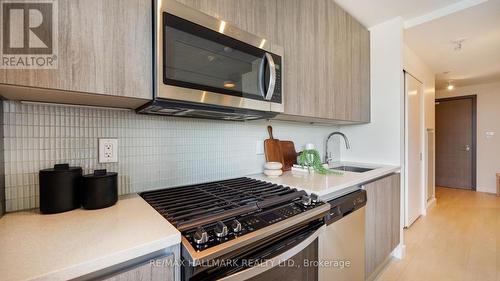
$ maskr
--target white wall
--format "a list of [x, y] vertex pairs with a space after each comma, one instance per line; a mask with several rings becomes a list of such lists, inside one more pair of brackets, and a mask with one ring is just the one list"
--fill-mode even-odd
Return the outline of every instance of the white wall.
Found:
[[340, 130], [347, 134], [351, 142], [351, 150], [346, 150], [342, 146], [342, 161], [353, 161], [401, 165], [403, 141], [402, 137], [403, 111], [403, 74], [402, 70], [403, 60], [403, 23], [401, 18], [396, 18], [370, 28], [371, 48], [370, 54], [371, 58], [371, 124], [342, 126]]
[[435, 75], [433, 71], [412, 51], [410, 47], [405, 44], [404, 47], [404, 70], [406, 71], [423, 83], [424, 89], [424, 120], [425, 128], [429, 128], [434, 129], [435, 127], [435, 105], [434, 107], [435, 99]]
[[[500, 81], [495, 83], [482, 84], [462, 87], [458, 87], [451, 91], [445, 90], [437, 91], [437, 98], [441, 98], [468, 95], [477, 95], [477, 191], [495, 193], [496, 191], [496, 173], [500, 172]], [[487, 137], [485, 132], [495, 132], [495, 136]]]

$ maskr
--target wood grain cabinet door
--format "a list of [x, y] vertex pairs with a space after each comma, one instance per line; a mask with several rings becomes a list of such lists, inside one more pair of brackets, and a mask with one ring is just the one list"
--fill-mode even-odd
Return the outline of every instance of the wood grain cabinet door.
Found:
[[285, 74], [284, 78], [285, 86], [285, 114], [290, 115], [342, 121], [361, 122], [370, 122], [370, 59], [369, 54], [370, 44], [369, 31], [356, 20], [332, 1], [328, 0], [305, 1], [297, 0], [278, 0], [277, 13], [278, 23], [282, 25], [283, 40], [277, 43], [283, 44], [285, 55]]
[[400, 222], [400, 174], [394, 174], [364, 185], [362, 186], [367, 192], [367, 198], [365, 224], [365, 275], [368, 281], [371, 275], [378, 271], [392, 252], [400, 244], [400, 231], [401, 227]]
[[370, 33], [364, 26], [360, 27], [361, 31], [360, 42], [360, 69], [359, 82], [361, 86], [360, 89], [360, 105], [361, 117], [360, 121], [366, 123], [371, 121], [371, 68], [371, 61], [370, 51], [371, 47], [370, 40]]
[[370, 36], [369, 32], [362, 24], [349, 15], [351, 26], [351, 74], [350, 87], [351, 91], [349, 108], [351, 109], [346, 115], [346, 120], [361, 122], [370, 122], [370, 41]]
[[278, 21], [282, 26], [283, 39], [281, 43], [284, 49], [284, 92], [285, 114], [298, 116], [311, 117], [330, 116], [332, 100], [327, 88], [329, 76], [327, 67], [331, 54], [326, 52], [327, 36], [327, 5], [329, 0], [306, 1], [298, 0], [278, 0]]
[[331, 85], [329, 88], [333, 89], [333, 97], [334, 119], [358, 122], [370, 122], [370, 55], [369, 57], [370, 44], [369, 31], [360, 23], [341, 8], [334, 4], [330, 13], [333, 28], [329, 37], [334, 51], [332, 60]]
[[71, 92], [78, 92], [145, 99], [152, 99], [152, 1], [136, 0], [58, 0], [58, 69], [34, 69], [30, 70], [16, 69], [0, 69], [0, 84], [16, 85], [40, 88], [60, 90]]
[[174, 255], [171, 255], [155, 260], [155, 264], [147, 263], [119, 273], [108, 278], [103, 280], [108, 281], [174, 281]]

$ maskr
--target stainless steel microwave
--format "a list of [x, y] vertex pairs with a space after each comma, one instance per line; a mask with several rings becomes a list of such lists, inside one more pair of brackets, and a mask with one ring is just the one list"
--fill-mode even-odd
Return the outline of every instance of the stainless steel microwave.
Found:
[[172, 0], [155, 0], [154, 5], [154, 99], [150, 102], [137, 110], [141, 113], [146, 113], [181, 116], [233, 120], [248, 120], [274, 117], [284, 109], [282, 80], [283, 64], [283, 48], [275, 45], [267, 40], [237, 28], [222, 20], [210, 16]]

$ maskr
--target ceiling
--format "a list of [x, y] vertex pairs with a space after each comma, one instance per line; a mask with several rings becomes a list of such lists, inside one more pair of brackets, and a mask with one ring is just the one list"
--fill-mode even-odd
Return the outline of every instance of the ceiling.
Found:
[[[406, 43], [436, 74], [436, 89], [444, 89], [450, 79], [455, 86], [462, 86], [480, 83], [485, 83], [500, 80], [500, 0], [490, 0], [472, 7], [416, 26], [405, 30], [404, 38]], [[456, 45], [452, 41], [463, 38], [467, 39], [463, 43], [461, 51], [454, 50]]]
[[378, 24], [399, 16], [403, 18], [403, 20], [409, 20], [459, 2], [463, 2], [465, 0], [335, 0], [335, 2], [361, 22], [367, 27], [371, 27]]

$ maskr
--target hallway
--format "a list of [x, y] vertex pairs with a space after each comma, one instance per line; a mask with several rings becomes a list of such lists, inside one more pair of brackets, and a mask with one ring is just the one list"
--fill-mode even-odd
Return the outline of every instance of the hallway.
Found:
[[419, 218], [405, 233], [406, 257], [402, 260], [393, 259], [378, 280], [383, 281], [419, 281], [436, 280], [443, 281], [447, 280], [460, 281], [500, 281], [500, 197], [490, 194], [473, 192], [464, 190], [436, 187], [437, 205], [431, 209], [427, 216]]

